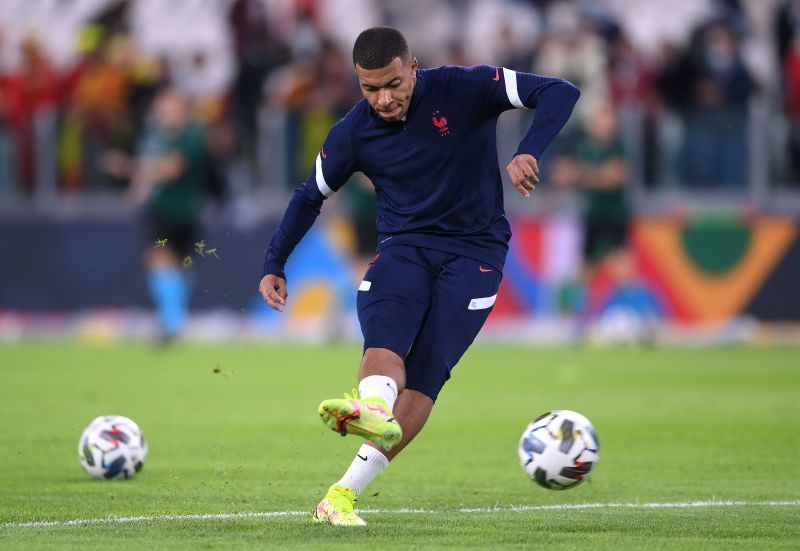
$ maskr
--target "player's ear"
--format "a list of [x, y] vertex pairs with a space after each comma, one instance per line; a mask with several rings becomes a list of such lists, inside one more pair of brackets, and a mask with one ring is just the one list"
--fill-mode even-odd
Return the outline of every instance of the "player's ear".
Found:
[[415, 73], [418, 67], [418, 62], [416, 57], [412, 57], [410, 63], [410, 69], [412, 73]]

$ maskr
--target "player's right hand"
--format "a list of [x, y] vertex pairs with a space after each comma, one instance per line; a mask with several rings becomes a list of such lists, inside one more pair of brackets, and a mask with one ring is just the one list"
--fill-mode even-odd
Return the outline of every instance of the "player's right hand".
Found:
[[259, 286], [259, 290], [266, 303], [272, 308], [278, 311], [283, 311], [288, 296], [286, 280], [277, 276], [271, 274], [267, 274], [261, 280]]

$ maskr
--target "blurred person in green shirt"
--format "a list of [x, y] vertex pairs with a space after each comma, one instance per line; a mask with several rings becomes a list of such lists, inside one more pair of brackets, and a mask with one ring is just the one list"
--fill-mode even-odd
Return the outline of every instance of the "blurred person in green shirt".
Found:
[[578, 182], [583, 192], [585, 202], [583, 215], [584, 225], [584, 260], [588, 266], [596, 266], [608, 256], [626, 248], [631, 214], [627, 194], [626, 186], [629, 176], [629, 166], [628, 155], [618, 132], [616, 113], [608, 106], [594, 112], [587, 123], [586, 136], [577, 144], [576, 153], [578, 168]]
[[160, 329], [160, 338], [167, 342], [179, 335], [186, 323], [190, 293], [190, 284], [185, 270], [191, 262], [191, 254], [198, 240], [199, 220], [207, 197], [205, 136], [203, 128], [191, 117], [189, 101], [174, 88], [164, 88], [153, 101], [153, 124], [146, 138], [143, 153], [133, 172], [131, 191], [137, 202], [143, 205], [148, 228], [149, 245], [146, 250], [145, 261], [148, 273], [148, 287], [157, 309]]
[[593, 278], [602, 265], [606, 265], [616, 284], [623, 284], [625, 281], [616, 281], [616, 274], [627, 274], [623, 279], [633, 277], [629, 270], [621, 270], [622, 265], [632, 267], [628, 245], [631, 210], [627, 188], [630, 170], [629, 157], [618, 131], [618, 120], [612, 105], [601, 105], [589, 115], [584, 134], [576, 145], [573, 157], [560, 159], [554, 164], [552, 180], [556, 185], [573, 185], [578, 187], [583, 199], [582, 220], [584, 232], [583, 239], [583, 254], [582, 283], [568, 301], [584, 320], [592, 310], [592, 302], [589, 298], [589, 290]]

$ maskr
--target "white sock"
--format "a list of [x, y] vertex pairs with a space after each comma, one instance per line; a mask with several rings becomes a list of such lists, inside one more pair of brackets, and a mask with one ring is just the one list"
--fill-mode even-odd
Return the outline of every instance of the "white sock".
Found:
[[352, 463], [343, 476], [337, 483], [350, 487], [357, 497], [366, 487], [373, 480], [388, 466], [389, 462], [387, 458], [376, 448], [363, 444], [360, 448]]
[[396, 383], [392, 378], [380, 375], [372, 375], [366, 377], [360, 381], [358, 389], [361, 398], [376, 397], [382, 398], [386, 403], [389, 409], [392, 410], [398, 394]]

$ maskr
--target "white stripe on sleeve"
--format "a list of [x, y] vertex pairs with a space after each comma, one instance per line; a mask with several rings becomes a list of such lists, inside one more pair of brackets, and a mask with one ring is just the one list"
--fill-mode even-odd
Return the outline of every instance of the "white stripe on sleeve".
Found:
[[327, 198], [331, 197], [335, 191], [328, 186], [326, 182], [323, 174], [321, 161], [322, 161], [320, 154], [318, 154], [316, 160], [315, 170], [316, 174], [316, 181], [319, 191]]
[[512, 105], [517, 108], [526, 108], [519, 96], [517, 87], [516, 72], [507, 68], [503, 68], [504, 81], [506, 90], [507, 97]]

